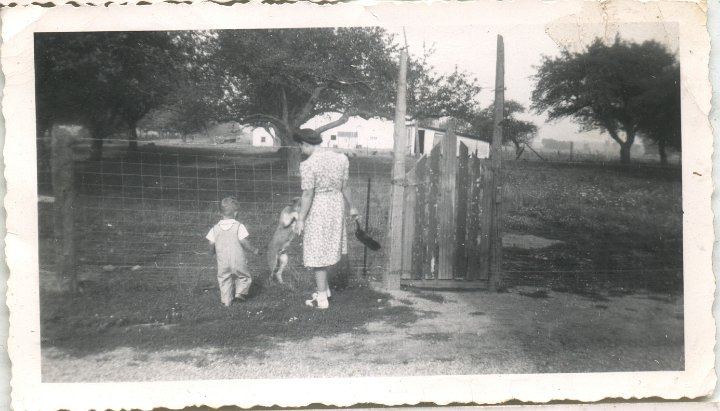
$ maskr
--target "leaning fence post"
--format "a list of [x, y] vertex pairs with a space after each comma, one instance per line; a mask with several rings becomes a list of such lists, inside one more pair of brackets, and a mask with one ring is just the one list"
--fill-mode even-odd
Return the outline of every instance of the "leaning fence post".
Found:
[[497, 40], [497, 51], [494, 114], [494, 124], [490, 158], [491, 163], [493, 182], [491, 190], [492, 202], [490, 210], [492, 217], [490, 236], [490, 278], [489, 282], [490, 288], [497, 290], [503, 287], [504, 279], [502, 268], [502, 188], [501, 158], [502, 150], [504, 107], [504, 46], [502, 36], [498, 35]]
[[393, 163], [391, 193], [391, 202], [388, 239], [389, 255], [389, 264], [383, 275], [383, 288], [390, 289], [399, 289], [402, 267], [402, 256], [403, 244], [402, 240], [404, 187], [402, 183], [405, 177], [405, 159], [407, 143], [407, 137], [405, 129], [406, 99], [407, 50], [403, 49], [400, 55], [400, 65], [398, 77], [396, 104], [394, 123], [394, 140]]
[[74, 237], [74, 209], [75, 201], [74, 172], [72, 138], [68, 133], [59, 133], [54, 126], [52, 132], [52, 158], [51, 162], [52, 174], [52, 185], [55, 199], [54, 206], [54, 229], [60, 241], [60, 248], [57, 252], [56, 263], [56, 275], [62, 289], [77, 292], [76, 250]]

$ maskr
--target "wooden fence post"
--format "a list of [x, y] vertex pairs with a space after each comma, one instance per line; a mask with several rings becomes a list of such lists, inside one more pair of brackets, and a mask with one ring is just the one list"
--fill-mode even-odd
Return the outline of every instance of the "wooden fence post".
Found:
[[399, 289], [402, 266], [403, 241], [402, 237], [404, 188], [405, 170], [405, 161], [407, 142], [407, 137], [405, 129], [406, 101], [407, 50], [403, 49], [400, 55], [400, 65], [399, 70], [394, 125], [394, 140], [393, 163], [391, 186], [391, 203], [388, 240], [387, 244], [389, 248], [389, 264], [383, 275], [383, 288], [390, 289]]
[[502, 141], [503, 137], [504, 103], [504, 45], [502, 36], [498, 35], [497, 40], [497, 49], [495, 95], [494, 110], [495, 108], [493, 135], [490, 155], [493, 183], [491, 195], [493, 199], [491, 207], [492, 221], [490, 235], [490, 278], [489, 285], [491, 289], [497, 290], [503, 287], [504, 279], [502, 268], [502, 193], [503, 186], [501, 168]]
[[447, 130], [442, 141], [442, 154], [440, 172], [440, 190], [438, 216], [439, 224], [439, 256], [438, 279], [452, 279], [454, 275], [454, 270], [456, 250], [455, 232], [456, 198], [457, 153], [457, 141], [455, 133], [455, 119], [449, 119]]
[[51, 159], [52, 177], [52, 184], [55, 198], [54, 221], [56, 236], [59, 240], [61, 248], [57, 250], [56, 263], [56, 275], [61, 289], [77, 292], [76, 252], [74, 234], [75, 198], [73, 152], [71, 136], [67, 133], [59, 133], [54, 126], [52, 130], [52, 155]]

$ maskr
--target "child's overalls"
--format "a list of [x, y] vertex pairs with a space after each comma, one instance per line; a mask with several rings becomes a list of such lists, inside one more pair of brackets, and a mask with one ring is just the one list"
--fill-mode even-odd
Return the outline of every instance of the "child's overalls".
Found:
[[230, 305], [234, 297], [240, 297], [248, 294], [251, 283], [251, 278], [245, 257], [243, 248], [238, 238], [239, 222], [234, 222], [228, 229], [224, 229], [218, 225], [213, 226], [218, 270], [217, 275], [222, 303], [226, 305]]

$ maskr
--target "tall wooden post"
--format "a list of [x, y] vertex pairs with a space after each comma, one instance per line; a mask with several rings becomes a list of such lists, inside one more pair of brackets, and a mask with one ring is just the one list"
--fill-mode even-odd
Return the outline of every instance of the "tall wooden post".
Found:
[[52, 130], [52, 158], [51, 162], [52, 172], [52, 183], [55, 200], [55, 212], [54, 221], [56, 237], [60, 239], [60, 248], [57, 253], [56, 260], [56, 275], [61, 288], [73, 292], [77, 292], [76, 251], [74, 237], [74, 206], [75, 202], [74, 173], [72, 138], [68, 133], [58, 133], [54, 126]]
[[440, 192], [438, 213], [439, 227], [439, 256], [438, 279], [453, 279], [456, 251], [455, 229], [456, 217], [456, 202], [457, 142], [455, 131], [455, 119], [450, 119], [447, 126], [447, 130], [441, 143], [442, 151], [440, 179]]
[[388, 266], [383, 276], [383, 287], [387, 289], [399, 289], [402, 269], [403, 239], [403, 212], [405, 165], [405, 152], [407, 145], [407, 139], [405, 127], [406, 105], [406, 91], [407, 51], [403, 49], [400, 55], [400, 61], [398, 79], [394, 126], [394, 143], [390, 214], [387, 246], [389, 250]]
[[504, 104], [504, 45], [502, 36], [498, 35], [497, 40], [497, 50], [494, 113], [494, 124], [490, 158], [493, 178], [493, 188], [490, 193], [493, 199], [493, 203], [491, 208], [492, 218], [490, 237], [490, 288], [496, 290], [502, 287], [504, 282], [504, 276], [502, 270], [502, 193], [503, 185], [501, 167], [502, 163], [501, 159], [503, 134]]

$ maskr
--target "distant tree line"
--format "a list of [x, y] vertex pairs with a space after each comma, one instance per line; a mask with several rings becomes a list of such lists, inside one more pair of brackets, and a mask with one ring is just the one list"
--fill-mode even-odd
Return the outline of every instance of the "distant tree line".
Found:
[[640, 44], [628, 42], [617, 37], [612, 44], [606, 44], [598, 38], [582, 52], [562, 51], [558, 57], [545, 57], [535, 76], [535, 88], [532, 95], [533, 107], [537, 112], [546, 112], [551, 120], [568, 117], [579, 123], [584, 130], [600, 129], [606, 132], [620, 147], [621, 163], [630, 163], [631, 148], [638, 136], [654, 141], [658, 146], [662, 164], [667, 162], [667, 147], [681, 150], [680, 91], [680, 68], [676, 57], [662, 45], [654, 41], [647, 41]]
[[[392, 118], [396, 91], [399, 46], [392, 34], [379, 27], [337, 28], [198, 31], [38, 33], [35, 38], [37, 130], [40, 137], [55, 123], [78, 124], [89, 130], [93, 158], [101, 157], [103, 142], [113, 133], [122, 132], [128, 136], [128, 150], [137, 150], [138, 126], [169, 130], [183, 134], [204, 132], [213, 124], [229, 121], [271, 129], [282, 146], [293, 147], [292, 134], [309, 119], [327, 113], [341, 113], [339, 118], [318, 128], [320, 132], [342, 125], [352, 116]], [[587, 129], [602, 128], [619, 144], [622, 162], [630, 161], [630, 148], [638, 135], [657, 142], [663, 162], [667, 146], [680, 149], [679, 68], [676, 58], [657, 42], [627, 43], [618, 38], [610, 46], [598, 40], [581, 53], [563, 52], [556, 58], [545, 57], [535, 76], [532, 110], [546, 112], [551, 120], [569, 116]], [[450, 73], [439, 73], [429, 62], [432, 48], [410, 58], [408, 77], [408, 116], [417, 120], [455, 117], [460, 131], [491, 140], [494, 106], [480, 107], [478, 97], [481, 90], [475, 77], [457, 69]], [[537, 125], [517, 118], [526, 108], [514, 101], [505, 102], [504, 144], [512, 144], [519, 156], [527, 143], [537, 135]], [[297, 170], [300, 155], [296, 149], [285, 150], [292, 172]]]

